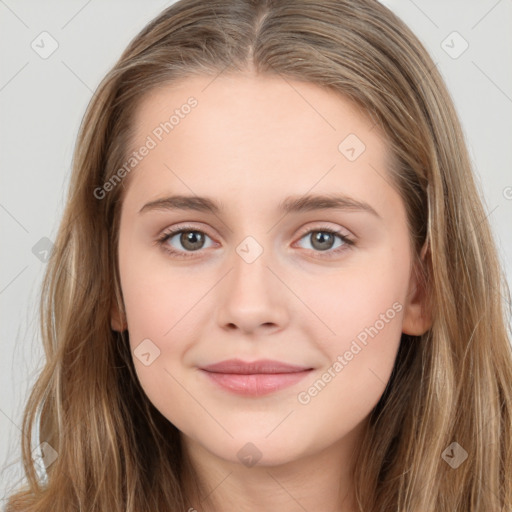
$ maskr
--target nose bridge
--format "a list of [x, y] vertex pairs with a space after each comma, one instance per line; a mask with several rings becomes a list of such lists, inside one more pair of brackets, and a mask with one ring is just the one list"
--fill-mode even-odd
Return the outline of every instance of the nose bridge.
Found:
[[248, 298], [253, 297], [258, 303], [262, 303], [268, 299], [269, 286], [271, 286], [270, 280], [274, 277], [267, 266], [271, 264], [272, 252], [267, 239], [261, 241], [261, 244], [254, 236], [250, 235], [244, 238], [236, 247], [231, 261], [233, 268], [230, 280], [231, 292], [241, 296], [247, 302]]
[[245, 331], [256, 329], [261, 325], [272, 325], [281, 327], [286, 319], [286, 308], [282, 291], [278, 290], [278, 286], [283, 286], [268, 267], [272, 267], [273, 256], [271, 247], [263, 246], [269, 244], [267, 237], [261, 244], [254, 236], [248, 235], [236, 246], [229, 263], [231, 269], [224, 282], [219, 299], [218, 319], [221, 326], [237, 327]]

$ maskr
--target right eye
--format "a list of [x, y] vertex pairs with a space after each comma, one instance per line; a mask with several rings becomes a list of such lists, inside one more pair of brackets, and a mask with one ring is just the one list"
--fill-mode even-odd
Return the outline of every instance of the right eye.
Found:
[[[164, 231], [161, 236], [157, 239], [157, 243], [163, 247], [165, 251], [175, 256], [187, 258], [193, 256], [193, 253], [198, 251], [204, 248], [205, 239], [207, 238], [211, 239], [204, 231], [188, 226], [180, 226], [179, 228], [175, 228]], [[173, 241], [174, 238], [174, 245], [168, 243], [169, 241]], [[181, 244], [181, 248], [176, 246]]]

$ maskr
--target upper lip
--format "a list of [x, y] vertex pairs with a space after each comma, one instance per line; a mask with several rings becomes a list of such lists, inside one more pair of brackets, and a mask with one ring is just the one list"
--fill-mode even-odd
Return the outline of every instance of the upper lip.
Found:
[[313, 368], [290, 364], [275, 360], [264, 359], [248, 362], [238, 359], [231, 359], [201, 367], [202, 370], [216, 373], [237, 374], [266, 374], [289, 373], [296, 373], [312, 369]]

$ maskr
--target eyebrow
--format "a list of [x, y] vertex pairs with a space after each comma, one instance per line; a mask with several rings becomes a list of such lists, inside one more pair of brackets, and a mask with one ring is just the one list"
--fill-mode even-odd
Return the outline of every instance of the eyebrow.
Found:
[[[279, 211], [285, 213], [298, 213], [316, 210], [339, 210], [367, 212], [381, 219], [381, 217], [372, 206], [365, 202], [343, 195], [308, 195], [306, 196], [290, 196], [283, 200], [278, 206]], [[147, 203], [140, 209], [139, 214], [150, 211], [161, 210], [159, 211], [176, 210], [190, 210], [202, 212], [209, 212], [217, 215], [223, 212], [223, 205], [210, 198], [198, 196], [174, 195], [172, 196], [160, 198]]]

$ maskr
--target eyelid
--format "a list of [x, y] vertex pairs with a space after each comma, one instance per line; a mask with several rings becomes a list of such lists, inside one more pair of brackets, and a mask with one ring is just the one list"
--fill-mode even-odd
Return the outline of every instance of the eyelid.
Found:
[[[328, 221], [316, 221], [320, 224], [315, 226], [308, 225], [300, 229], [300, 230], [297, 236], [301, 238], [312, 231], [330, 230], [337, 234], [350, 238], [354, 236], [348, 229], [346, 234], [341, 231], [338, 225], [329, 226], [330, 222]], [[215, 238], [203, 224], [199, 223], [200, 227], [193, 225], [190, 223], [185, 223], [183, 224], [178, 224], [160, 231], [162, 232], [156, 238], [160, 238], [170, 234], [175, 234], [183, 230], [198, 231], [203, 232], [214, 240]]]
[[194, 226], [190, 224], [185, 223], [172, 226], [165, 229], [157, 236], [156, 242], [157, 242], [163, 239], [168, 239], [182, 232], [187, 231], [191, 231], [204, 233], [206, 235], [215, 242], [215, 237], [210, 234], [208, 228]]
[[318, 231], [327, 230], [343, 236], [349, 238], [353, 237], [350, 231], [345, 228], [342, 228], [348, 232], [346, 234], [341, 230], [339, 225], [330, 226], [331, 222], [327, 221], [317, 221], [318, 225], [313, 226], [309, 225], [301, 229], [299, 233], [299, 237], [302, 237], [312, 231]]
[[196, 224], [184, 222], [185, 223], [179, 223], [168, 227], [162, 230], [159, 235], [156, 236], [159, 238], [171, 234], [176, 234], [182, 231], [197, 231], [202, 232], [209, 236], [209, 237], [213, 239], [215, 238], [210, 232], [208, 227], [202, 223]]

